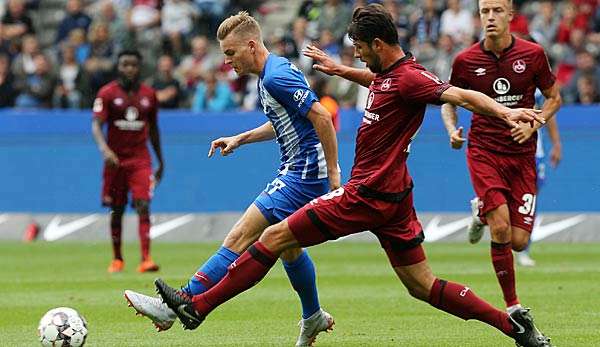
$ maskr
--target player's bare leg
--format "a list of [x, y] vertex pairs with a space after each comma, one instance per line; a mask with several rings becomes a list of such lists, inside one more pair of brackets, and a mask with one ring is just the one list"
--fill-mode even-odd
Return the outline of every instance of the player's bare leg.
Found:
[[139, 272], [154, 272], [159, 270], [159, 266], [153, 261], [150, 255], [150, 223], [149, 200], [135, 200], [134, 203], [139, 220], [139, 225], [138, 230], [140, 242], [141, 254], [141, 262], [136, 270]]
[[531, 347], [551, 347], [550, 339], [544, 336], [535, 326], [526, 308], [516, 311], [510, 315], [494, 307], [474, 294], [471, 288], [460, 284], [439, 279], [434, 276], [426, 260], [412, 265], [393, 267], [396, 273], [409, 292], [411, 296], [426, 302], [439, 309], [465, 320], [474, 319], [484, 322], [498, 329], [515, 340], [518, 346]]
[[510, 219], [509, 210], [507, 204], [503, 204], [486, 214], [486, 219], [490, 228], [491, 240], [491, 258], [498, 281], [502, 290], [507, 309], [510, 312], [521, 307], [516, 292], [515, 273], [514, 260], [512, 252], [512, 229]]
[[124, 263], [122, 255], [122, 220], [124, 212], [125, 206], [112, 206], [110, 214], [110, 222], [111, 242], [113, 253], [113, 259], [110, 264], [108, 268], [108, 272], [111, 273], [121, 272], [124, 267]]

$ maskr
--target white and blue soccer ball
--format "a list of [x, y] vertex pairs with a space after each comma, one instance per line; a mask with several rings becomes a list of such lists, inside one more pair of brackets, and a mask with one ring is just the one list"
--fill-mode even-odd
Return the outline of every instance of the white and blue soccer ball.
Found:
[[79, 314], [76, 310], [66, 307], [60, 307], [49, 310], [42, 318], [39, 323], [38, 330], [39, 338], [42, 346], [57, 347], [79, 347], [84, 346], [88, 332], [87, 327], [87, 323], [84, 317]]

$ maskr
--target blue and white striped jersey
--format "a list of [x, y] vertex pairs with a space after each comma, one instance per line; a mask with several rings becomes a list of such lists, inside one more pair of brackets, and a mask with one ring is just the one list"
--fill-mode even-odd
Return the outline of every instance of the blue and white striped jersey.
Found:
[[258, 83], [258, 91], [263, 110], [265, 114], [271, 122], [276, 134], [276, 140], [280, 147], [281, 163], [278, 174], [304, 179], [319, 179], [327, 177], [326, 161], [322, 147], [312, 123], [307, 118], [308, 113], [312, 106], [318, 99], [314, 92], [310, 89], [308, 82], [301, 71], [287, 59], [270, 53], [259, 78]]

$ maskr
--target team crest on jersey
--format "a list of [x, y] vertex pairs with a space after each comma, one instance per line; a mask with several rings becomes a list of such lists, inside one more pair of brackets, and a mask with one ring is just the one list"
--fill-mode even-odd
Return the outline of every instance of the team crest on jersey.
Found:
[[524, 72], [526, 69], [526, 65], [524, 61], [525, 60], [519, 59], [515, 61], [514, 60], [512, 67], [514, 72], [519, 74]]
[[121, 106], [124, 102], [125, 101], [121, 98], [115, 98], [113, 102], [116, 106]]
[[493, 84], [493, 88], [496, 93], [500, 95], [503, 95], [507, 93], [510, 89], [510, 82], [505, 78], [499, 78], [495, 80]]
[[141, 106], [145, 107], [149, 107], [150, 106], [150, 102], [148, 98], [147, 97], [143, 97], [140, 101]]
[[370, 92], [368, 96], [367, 102], [367, 106], [366, 108], [370, 109], [372, 105], [374, 100], [374, 93], [372, 92]]
[[391, 85], [391, 78], [387, 78], [382, 82], [381, 89], [383, 91], [388, 91]]

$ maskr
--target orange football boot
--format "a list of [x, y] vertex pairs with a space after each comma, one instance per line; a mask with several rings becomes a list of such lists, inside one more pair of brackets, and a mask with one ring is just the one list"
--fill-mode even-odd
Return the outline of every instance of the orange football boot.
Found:
[[115, 273], [120, 272], [123, 270], [124, 266], [124, 261], [120, 259], [113, 259], [107, 270], [110, 273]]
[[137, 271], [141, 273], [148, 272], [155, 272], [159, 270], [159, 266], [155, 263], [153, 261], [149, 256], [148, 258], [140, 263], [137, 269]]

